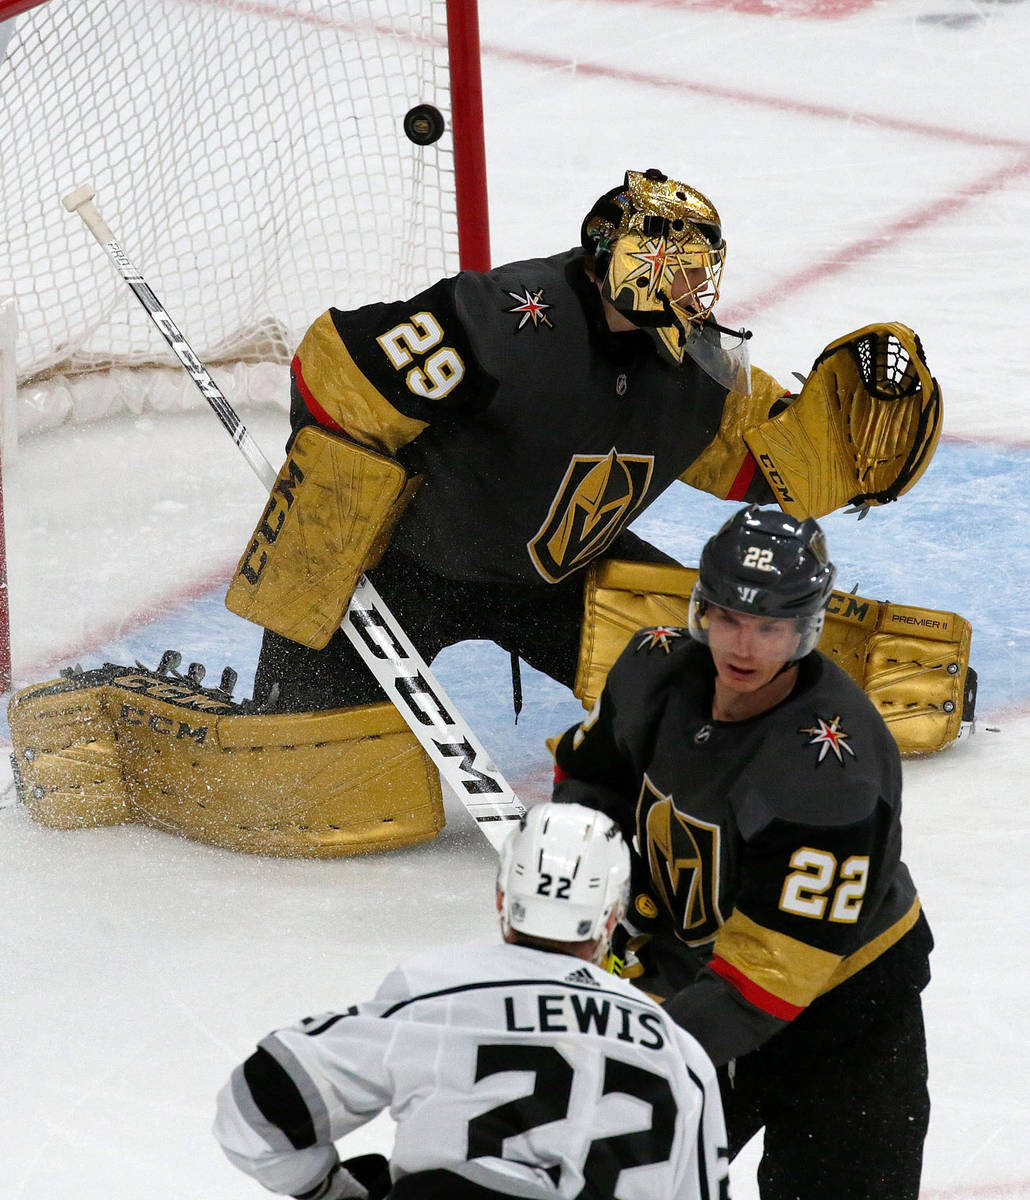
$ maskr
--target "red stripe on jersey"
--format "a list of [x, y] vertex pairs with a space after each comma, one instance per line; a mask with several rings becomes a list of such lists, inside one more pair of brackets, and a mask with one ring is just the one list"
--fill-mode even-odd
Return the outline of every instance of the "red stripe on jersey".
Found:
[[709, 964], [710, 968], [728, 982], [750, 1003], [778, 1019], [790, 1021], [804, 1011], [804, 1007], [791, 1004], [759, 986], [738, 969], [719, 957], [713, 957]]
[[568, 777], [566, 772], [556, 763], [554, 769], [553, 783], [556, 784], [561, 782]]
[[728, 492], [726, 499], [731, 500], [743, 500], [757, 470], [757, 463], [752, 454], [748, 452]]
[[299, 357], [295, 355], [291, 363], [291, 372], [297, 387], [309, 411], [319, 424], [336, 432], [345, 433], [343, 427], [330, 417], [314, 397], [303, 378]]

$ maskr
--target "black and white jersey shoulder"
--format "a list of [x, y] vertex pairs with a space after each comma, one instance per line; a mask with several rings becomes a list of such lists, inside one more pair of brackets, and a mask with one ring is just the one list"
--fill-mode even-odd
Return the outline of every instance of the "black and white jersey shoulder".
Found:
[[333, 1142], [388, 1108], [398, 1124], [391, 1166], [394, 1178], [442, 1169], [504, 1195], [572, 1200], [582, 1196], [643, 1200], [659, 1196], [716, 1199], [726, 1176], [724, 1128], [714, 1069], [699, 1045], [644, 994], [583, 960], [502, 943], [492, 947], [451, 947], [410, 959], [387, 977], [373, 1001], [312, 1018], [269, 1035], [237, 1070], [219, 1096], [215, 1135], [232, 1161], [274, 1192], [301, 1192], [317, 1183], [335, 1160]]

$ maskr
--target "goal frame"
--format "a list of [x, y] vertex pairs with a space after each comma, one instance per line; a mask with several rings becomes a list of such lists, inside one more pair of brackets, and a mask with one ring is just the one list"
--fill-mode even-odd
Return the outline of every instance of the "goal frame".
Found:
[[[446, 0], [447, 42], [447, 61], [450, 87], [451, 123], [459, 269], [485, 271], [491, 266], [481, 67], [477, 0]], [[12, 685], [11, 641], [7, 598], [7, 564], [4, 543], [3, 491], [0, 483], [0, 692], [10, 692]], [[2, 31], [3, 24], [46, 4], [52, 0], [0, 0], [0, 69], [2, 73], [6, 39], [1, 33], [11, 34], [14, 25]], [[224, 0], [227, 8], [248, 7], [248, 0]], [[8, 429], [7, 438], [16, 436], [16, 430]], [[3, 466], [0, 449], [0, 480]]]
[[[490, 268], [489, 226], [478, 8], [478, 0], [446, 0], [452, 132], [458, 227], [459, 261], [461, 270], [484, 271]], [[52, 1], [48, 0], [0, 0], [0, 24]]]

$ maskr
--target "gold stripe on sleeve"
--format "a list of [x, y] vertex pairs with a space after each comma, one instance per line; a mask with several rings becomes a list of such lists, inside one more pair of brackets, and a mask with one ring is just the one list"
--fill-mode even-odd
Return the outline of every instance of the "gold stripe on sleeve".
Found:
[[789, 936], [761, 926], [736, 909], [721, 928], [714, 943], [713, 953], [734, 967], [761, 989], [796, 1007], [804, 1008], [827, 989], [842, 961], [841, 957], [809, 945]]
[[921, 902], [917, 896], [910, 909], [896, 922], [853, 954], [842, 960], [840, 965], [827, 986], [826, 990], [836, 986], [855, 974], [877, 958], [902, 938], [915, 924], [921, 912]]
[[743, 438], [744, 432], [767, 418], [772, 404], [786, 394], [786, 390], [771, 376], [757, 367], [751, 367], [752, 390], [749, 396], [733, 390], [727, 395], [720, 426], [716, 436], [679, 478], [684, 483], [722, 498], [727, 498], [740, 470], [750, 452]]

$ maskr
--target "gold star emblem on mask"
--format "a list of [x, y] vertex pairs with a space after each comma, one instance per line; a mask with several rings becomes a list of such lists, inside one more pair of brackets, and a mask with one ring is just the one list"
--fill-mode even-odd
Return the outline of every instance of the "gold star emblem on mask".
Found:
[[642, 268], [633, 273], [632, 278], [639, 276], [646, 270], [648, 274], [648, 295], [653, 295], [662, 282], [667, 269], [674, 270], [679, 260], [679, 255], [675, 248], [671, 247], [664, 238], [645, 243], [642, 251], [632, 253], [631, 257], [638, 260], [643, 264]]

